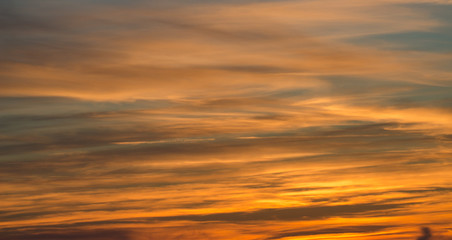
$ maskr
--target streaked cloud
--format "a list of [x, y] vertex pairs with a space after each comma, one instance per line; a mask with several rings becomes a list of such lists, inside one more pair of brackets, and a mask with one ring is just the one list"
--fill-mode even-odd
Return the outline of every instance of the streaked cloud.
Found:
[[146, 240], [195, 239], [415, 239], [421, 226], [431, 226], [433, 239], [451, 238], [450, 220], [452, 134], [450, 42], [452, 38], [449, 12], [452, 7], [450, 0], [390, 0], [367, 2], [354, 0], [234, 1], [121, 1], [21, 1], [8, 0], [0, 2], [0, 196], [0, 229], [5, 240], [102, 239]]

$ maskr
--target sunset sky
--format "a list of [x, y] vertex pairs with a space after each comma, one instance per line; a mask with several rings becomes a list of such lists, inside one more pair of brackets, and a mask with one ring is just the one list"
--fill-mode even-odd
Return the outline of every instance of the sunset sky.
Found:
[[431, 227], [435, 239], [452, 239], [452, 0], [91, 0], [0, 0], [0, 240], [331, 240], [415, 240], [421, 227]]

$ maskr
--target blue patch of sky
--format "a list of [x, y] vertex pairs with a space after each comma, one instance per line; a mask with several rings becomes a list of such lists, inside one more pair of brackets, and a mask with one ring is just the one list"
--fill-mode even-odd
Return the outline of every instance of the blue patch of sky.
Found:
[[402, 105], [408, 107], [432, 107], [452, 109], [452, 87], [436, 86], [426, 86], [407, 91], [398, 95], [393, 98], [389, 99], [385, 104], [392, 105]]
[[377, 91], [380, 89], [390, 88], [392, 89], [401, 88], [406, 89], [407, 87], [411, 87], [420, 86], [419, 84], [406, 82], [396, 82], [380, 78], [376, 78], [360, 76], [327, 76], [322, 78], [329, 82], [331, 87], [332, 94], [339, 94], [337, 95], [355, 93], [372, 92]]
[[[370, 45], [374, 45], [393, 50], [411, 50], [418, 51], [439, 52], [452, 51], [452, 5], [432, 4], [406, 4], [405, 6], [428, 14], [429, 18], [436, 20], [441, 23], [440, 25], [427, 31], [415, 31], [384, 34], [379, 34], [363, 36], [350, 39], [348, 41], [354, 44]], [[391, 44], [380, 44], [386, 42]]]

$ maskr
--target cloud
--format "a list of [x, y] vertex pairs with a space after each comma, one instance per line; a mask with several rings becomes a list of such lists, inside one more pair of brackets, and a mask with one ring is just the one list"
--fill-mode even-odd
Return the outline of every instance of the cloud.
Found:
[[[426, 55], [422, 61], [413, 56], [367, 46], [359, 47], [331, 40], [339, 33], [349, 37], [355, 35], [368, 35], [391, 32], [428, 30], [438, 25], [437, 21], [424, 17], [422, 11], [396, 5], [389, 2], [376, 4], [345, 1], [339, 5], [334, 1], [318, 3], [310, 1], [285, 1], [256, 3], [203, 5], [199, 3], [191, 6], [169, 8], [163, 10], [153, 5], [130, 5], [121, 9], [98, 2], [93, 5], [93, 10], [73, 6], [67, 2], [58, 4], [47, 2], [41, 4], [19, 5], [15, 9], [16, 15], [40, 18], [42, 22], [58, 26], [36, 34], [31, 31], [6, 35], [2, 44], [7, 52], [3, 55], [1, 72], [4, 83], [1, 94], [5, 96], [23, 95], [42, 96], [67, 96], [88, 99], [130, 99], [173, 96], [190, 97], [209, 92], [228, 94], [244, 87], [322, 87], [322, 75], [377, 75], [383, 78], [401, 81], [443, 84], [448, 77], [446, 73], [426, 68], [425, 59], [434, 61], [442, 56]], [[29, 9], [32, 5], [39, 9], [47, 7], [58, 9], [59, 14], [44, 15], [35, 10], [32, 15]], [[435, 80], [418, 74], [416, 68], [421, 65], [426, 71], [436, 74]], [[12, 28], [22, 32], [21, 27], [8, 24]], [[382, 13], [389, 18], [378, 18]], [[92, 29], [104, 29], [101, 33]], [[27, 21], [34, 24], [40, 21]], [[390, 72], [404, 73], [394, 75]]]
[[42, 240], [57, 240], [61, 239], [76, 240], [80, 239], [93, 240], [135, 240], [129, 237], [129, 232], [124, 230], [115, 230], [111, 229], [105, 230], [101, 229], [91, 230], [77, 230], [63, 231], [59, 229], [60, 234], [56, 232], [40, 233], [28, 232], [14, 233], [10, 233], [6, 232], [4, 236], [8, 239], [13, 240], [27, 240], [31, 239]]
[[403, 206], [404, 205], [392, 204], [358, 204], [356, 205], [321, 206], [284, 208], [270, 209], [264, 209], [252, 212], [243, 212], [221, 213], [202, 215], [186, 215], [156, 218], [156, 220], [179, 220], [202, 221], [228, 221], [232, 222], [261, 221], [296, 221], [318, 219], [339, 216], [351, 216], [355, 214], [365, 214], [371, 212], [377, 211], [394, 210]]
[[331, 234], [352, 233], [370, 233], [378, 231], [381, 231], [391, 227], [392, 226], [346, 226], [348, 227], [336, 228], [330, 228], [314, 230], [308, 231], [309, 230], [304, 230], [288, 232], [281, 233], [277, 235], [267, 238], [268, 240], [277, 239], [283, 239], [288, 237], [305, 236], [320, 235], [327, 234]]
[[390, 0], [367, 2], [354, 0], [296, 1], [121, 1], [24, 1], [0, 2], [0, 47], [3, 53], [0, 57], [0, 196], [0, 228], [6, 239], [126, 239], [130, 240], [171, 239], [272, 239], [296, 237], [390, 239], [416, 238], [411, 226], [428, 225], [437, 230], [431, 239], [445, 234], [450, 216], [451, 149], [450, 55], [447, 51], [450, 1], [428, 0]]

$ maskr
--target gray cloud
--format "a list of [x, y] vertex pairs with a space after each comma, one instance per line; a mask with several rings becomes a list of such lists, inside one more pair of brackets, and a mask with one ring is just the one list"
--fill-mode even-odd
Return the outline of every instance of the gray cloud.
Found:
[[376, 232], [384, 230], [394, 226], [387, 225], [383, 225], [381, 226], [378, 225], [374, 226], [349, 226], [334, 228], [329, 228], [314, 230], [309, 230], [289, 231], [277, 234], [271, 237], [267, 238], [269, 240], [278, 239], [282, 239], [287, 237], [306, 236], [316, 235], [329, 234], [352, 233], [369, 233]]
[[319, 219], [340, 216], [348, 216], [372, 214], [372, 212], [394, 210], [407, 206], [403, 204], [374, 204], [370, 203], [368, 204], [342, 205], [336, 206], [321, 206], [299, 207], [286, 208], [266, 209], [259, 210], [252, 212], [243, 212], [221, 213], [201, 215], [186, 215], [154, 218], [157, 220], [164, 221], [173, 220], [179, 220], [200, 221], [204, 222], [213, 221], [240, 222], [255, 221], [297, 221]]
[[17, 240], [59, 240], [63, 239], [72, 240], [78, 240], [82, 239], [91, 240], [133, 240], [129, 236], [129, 231], [125, 230], [116, 230], [112, 229], [102, 230], [71, 230], [59, 229], [55, 229], [51, 232], [37, 233], [32, 231], [10, 232], [7, 231], [2, 233], [3, 236], [0, 239]]

